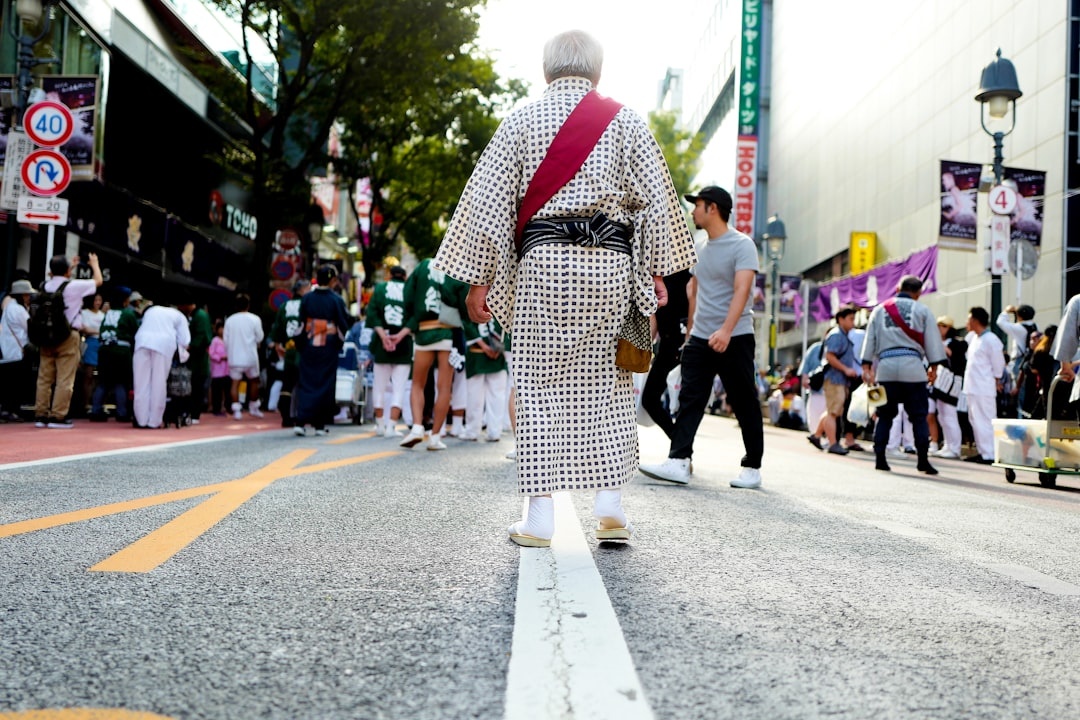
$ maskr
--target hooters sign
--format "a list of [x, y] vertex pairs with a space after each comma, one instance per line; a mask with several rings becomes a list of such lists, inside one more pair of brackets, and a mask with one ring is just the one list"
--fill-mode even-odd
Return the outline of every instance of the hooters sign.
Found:
[[737, 144], [735, 190], [733, 200], [733, 223], [736, 230], [752, 237], [754, 236], [753, 230], [756, 202], [758, 141], [757, 136], [740, 136]]

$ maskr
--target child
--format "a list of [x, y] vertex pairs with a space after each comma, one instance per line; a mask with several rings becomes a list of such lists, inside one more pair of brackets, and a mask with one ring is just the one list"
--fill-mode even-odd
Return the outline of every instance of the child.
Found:
[[226, 414], [223, 409], [226, 397], [230, 395], [231, 385], [227, 356], [227, 350], [223, 339], [224, 327], [223, 320], [217, 319], [214, 326], [214, 336], [208, 349], [211, 369], [211, 407], [213, 416], [222, 416]]

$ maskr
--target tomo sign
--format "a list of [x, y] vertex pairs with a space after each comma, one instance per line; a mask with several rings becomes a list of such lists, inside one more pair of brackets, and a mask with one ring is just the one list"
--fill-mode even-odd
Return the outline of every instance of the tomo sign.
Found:
[[59, 194], [65, 190], [70, 182], [72, 173], [70, 164], [64, 156], [54, 150], [36, 150], [26, 157], [21, 170], [21, 178], [27, 190], [34, 195], [48, 197]]
[[74, 123], [72, 114], [68, 107], [61, 103], [53, 101], [42, 101], [32, 105], [26, 110], [23, 122], [24, 130], [35, 144], [46, 147], [55, 147], [64, 144], [72, 136]]

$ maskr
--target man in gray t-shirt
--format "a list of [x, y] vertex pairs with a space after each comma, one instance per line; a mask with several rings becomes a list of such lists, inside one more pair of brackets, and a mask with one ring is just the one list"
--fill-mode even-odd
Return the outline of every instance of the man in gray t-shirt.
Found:
[[732, 487], [757, 488], [761, 485], [760, 468], [763, 452], [763, 424], [759, 399], [756, 391], [754, 361], [755, 344], [750, 297], [759, 267], [757, 248], [752, 238], [728, 227], [732, 206], [731, 195], [721, 188], [709, 185], [697, 193], [683, 196], [694, 205], [693, 218], [696, 226], [708, 232], [708, 238], [697, 243], [698, 263], [692, 270], [693, 276], [688, 286], [690, 302], [690, 330], [682, 355], [682, 385], [679, 395], [679, 408], [667, 462], [656, 465], [640, 465], [641, 471], [648, 476], [682, 484], [689, 482], [693, 442], [705, 410], [715, 377], [719, 376], [727, 394], [727, 401], [738, 419], [745, 451], [740, 475], [731, 481]]

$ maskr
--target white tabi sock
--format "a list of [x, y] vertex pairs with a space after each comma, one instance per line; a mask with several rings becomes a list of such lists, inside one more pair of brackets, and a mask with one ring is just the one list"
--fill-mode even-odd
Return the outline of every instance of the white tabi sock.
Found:
[[621, 489], [614, 490], [597, 490], [595, 498], [593, 516], [597, 518], [605, 529], [619, 528], [626, 527], [627, 523], [626, 516], [621, 504]]

